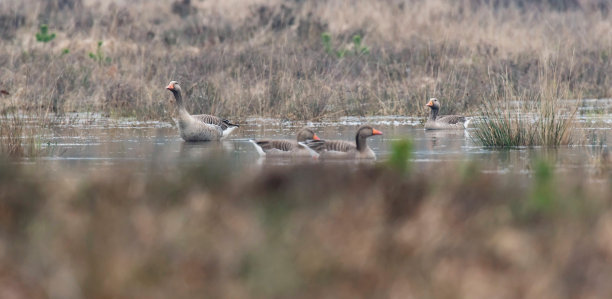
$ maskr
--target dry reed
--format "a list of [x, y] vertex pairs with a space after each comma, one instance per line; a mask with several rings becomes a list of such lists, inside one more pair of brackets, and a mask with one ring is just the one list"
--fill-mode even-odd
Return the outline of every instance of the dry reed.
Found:
[[[100, 111], [110, 115], [134, 115], [140, 118], [168, 118], [171, 97], [163, 88], [172, 78], [183, 82], [189, 94], [188, 108], [195, 113], [210, 112], [225, 116], [242, 117], [253, 115], [300, 119], [312, 119], [342, 115], [370, 115], [379, 114], [424, 115], [423, 100], [433, 96], [447, 99], [445, 107], [451, 113], [476, 111], [483, 99], [493, 97], [487, 82], [491, 74], [511, 73], [512, 83], [530, 92], [539, 91], [538, 66], [551, 58], [563, 65], [561, 82], [570, 86], [569, 93], [581, 92], [588, 97], [611, 97], [612, 21], [607, 17], [609, 6], [594, 0], [565, 5], [555, 1], [343, 1], [287, 2], [274, 0], [181, 2], [170, 5], [162, 1], [139, 1], [127, 3], [92, 3], [78, 0], [28, 1], [0, 3], [0, 22], [7, 22], [0, 35], [4, 40], [0, 49], [0, 88], [8, 90], [12, 96], [1, 98], [3, 108], [16, 108], [33, 113], [84, 111]], [[334, 50], [351, 50], [354, 35], [361, 36], [370, 53], [340, 57], [326, 52], [320, 36], [328, 31]], [[34, 36], [44, 22], [57, 37], [46, 43], [35, 42]], [[104, 41], [98, 50], [98, 41]]]

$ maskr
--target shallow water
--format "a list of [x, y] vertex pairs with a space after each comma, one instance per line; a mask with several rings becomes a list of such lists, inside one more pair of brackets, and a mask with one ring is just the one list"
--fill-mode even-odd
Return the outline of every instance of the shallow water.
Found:
[[[540, 148], [522, 148], [503, 150], [485, 148], [477, 144], [470, 135], [471, 130], [459, 131], [424, 131], [420, 118], [394, 116], [380, 117], [345, 117], [335, 121], [309, 122], [290, 122], [274, 119], [252, 118], [247, 120], [226, 140], [219, 142], [186, 143], [179, 136], [173, 124], [166, 122], [143, 122], [126, 119], [114, 119], [76, 116], [48, 130], [40, 139], [44, 144], [43, 155], [34, 159], [25, 159], [23, 163], [37, 166], [44, 165], [53, 169], [75, 171], [92, 171], [119, 166], [127, 166], [138, 172], [163, 171], [197, 163], [203, 163], [219, 157], [219, 152], [231, 156], [232, 167], [241, 167], [265, 163], [282, 164], [297, 163], [290, 159], [261, 159], [248, 139], [261, 138], [295, 139], [295, 131], [306, 125], [312, 127], [321, 138], [352, 140], [358, 127], [364, 123], [384, 132], [384, 136], [375, 136], [368, 139], [368, 143], [380, 161], [388, 158], [393, 140], [405, 138], [411, 139], [414, 144], [412, 160], [416, 167], [444, 167], [450, 161], [477, 161], [490, 173], [529, 172], [532, 161], [540, 157], [554, 158], [561, 170], [570, 171], [596, 160], [601, 154], [602, 146], [585, 145], [568, 147], [553, 150]], [[584, 123], [594, 124], [587, 129], [589, 134], [597, 137], [605, 146], [611, 131], [607, 115], [582, 116], [578, 118]], [[332, 163], [355, 163], [351, 161], [341, 162], [336, 161]]]

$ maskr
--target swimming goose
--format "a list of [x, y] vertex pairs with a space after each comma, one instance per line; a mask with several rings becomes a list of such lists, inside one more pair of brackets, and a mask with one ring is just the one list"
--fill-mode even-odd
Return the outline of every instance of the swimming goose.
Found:
[[367, 125], [360, 127], [357, 131], [355, 138], [355, 143], [342, 140], [310, 140], [305, 142], [309, 147], [319, 153], [321, 158], [361, 159], [375, 159], [376, 155], [367, 144], [366, 139], [369, 137], [376, 135], [383, 135], [383, 133]]
[[250, 140], [254, 145], [260, 156], [290, 156], [301, 157], [312, 156], [316, 157], [319, 154], [302, 144], [308, 140], [321, 140], [311, 128], [302, 128], [297, 134], [297, 140]]
[[450, 129], [466, 129], [470, 120], [463, 116], [456, 115], [438, 116], [440, 105], [439, 101], [435, 98], [431, 98], [426, 105], [430, 108], [430, 112], [429, 117], [425, 124], [425, 130]]
[[203, 115], [190, 115], [185, 108], [182, 98], [182, 91], [178, 81], [171, 81], [166, 88], [172, 92], [175, 98], [178, 109], [178, 123], [180, 136], [186, 141], [208, 141], [219, 140], [229, 135], [238, 125], [232, 123], [228, 120], [211, 115], [201, 114]]

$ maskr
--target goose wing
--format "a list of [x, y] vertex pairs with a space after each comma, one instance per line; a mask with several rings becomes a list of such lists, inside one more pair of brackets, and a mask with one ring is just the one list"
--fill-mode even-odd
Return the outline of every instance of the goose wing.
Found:
[[348, 141], [340, 140], [329, 140], [325, 142], [326, 144], [326, 149], [329, 151], [347, 152], [351, 151], [356, 150], [356, 145], [353, 143]]
[[456, 124], [463, 123], [467, 120], [466, 119], [464, 116], [454, 115], [446, 115], [448, 116], [444, 116], [438, 117], [435, 121], [437, 122], [451, 124]]
[[356, 145], [350, 142], [342, 140], [308, 140], [305, 144], [309, 147], [315, 151], [319, 153], [326, 151], [347, 152], [352, 151], [356, 149]]
[[259, 146], [265, 151], [276, 149], [283, 151], [290, 151], [297, 147], [297, 143], [295, 141], [289, 140], [256, 140], [255, 143]]
[[220, 118], [216, 116], [204, 114], [200, 114], [202, 115], [192, 115], [193, 118], [204, 123], [220, 126], [222, 130], [226, 130], [230, 127], [238, 127], [238, 125], [231, 123], [229, 120]]

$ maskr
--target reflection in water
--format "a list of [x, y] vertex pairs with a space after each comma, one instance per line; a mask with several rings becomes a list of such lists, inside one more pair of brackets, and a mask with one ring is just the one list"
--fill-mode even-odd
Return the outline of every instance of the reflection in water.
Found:
[[179, 155], [182, 159], [199, 160], [211, 158], [226, 153], [232, 153], [235, 149], [234, 142], [226, 140], [222, 141], [214, 141], [192, 142], [181, 142], [180, 145]]
[[425, 130], [425, 135], [429, 141], [428, 143], [431, 150], [443, 148], [456, 146], [458, 143], [460, 147], [463, 143], [465, 134], [464, 131], [466, 130]]

